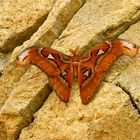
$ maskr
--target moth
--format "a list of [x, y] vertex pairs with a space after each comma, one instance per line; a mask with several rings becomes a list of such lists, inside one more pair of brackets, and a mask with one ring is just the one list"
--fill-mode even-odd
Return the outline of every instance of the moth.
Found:
[[60, 52], [50, 48], [42, 48], [32, 47], [25, 50], [19, 55], [17, 57], [15, 61], [17, 65], [23, 66], [29, 64], [33, 64], [37, 66], [43, 71], [47, 74], [50, 83], [60, 99], [65, 102], [68, 102], [70, 95], [71, 89], [73, 84], [73, 80], [77, 79], [79, 85], [81, 101], [85, 104], [87, 104], [91, 98], [93, 94], [99, 85], [100, 82], [104, 74], [118, 57], [124, 54], [132, 57], [136, 55], [138, 51], [138, 47], [136, 45], [124, 40], [120, 39], [116, 39], [111, 41], [106, 41], [102, 43], [95, 46], [95, 47], [81, 55], [82, 56], [78, 55], [78, 50], [69, 50], [72, 54], [72, 56], [68, 56]]

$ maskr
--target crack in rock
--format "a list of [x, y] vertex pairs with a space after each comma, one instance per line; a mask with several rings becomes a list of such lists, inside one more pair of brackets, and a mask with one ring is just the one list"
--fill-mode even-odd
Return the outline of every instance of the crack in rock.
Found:
[[132, 96], [130, 91], [124, 87], [119, 83], [116, 83], [115, 85], [120, 88], [123, 90], [121, 91], [124, 91], [129, 97], [133, 107], [135, 107], [133, 108], [137, 110], [139, 115], [140, 115], [140, 111], [135, 101]]

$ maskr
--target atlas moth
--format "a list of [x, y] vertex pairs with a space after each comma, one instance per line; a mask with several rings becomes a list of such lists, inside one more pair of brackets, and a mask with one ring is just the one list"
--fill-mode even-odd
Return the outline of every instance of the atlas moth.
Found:
[[47, 74], [50, 83], [60, 99], [65, 102], [68, 102], [70, 95], [71, 89], [73, 84], [73, 80], [77, 79], [79, 85], [81, 101], [85, 104], [87, 104], [91, 98], [93, 94], [99, 85], [100, 82], [104, 74], [118, 57], [124, 54], [132, 57], [136, 55], [138, 51], [138, 47], [136, 45], [124, 40], [120, 39], [116, 39], [111, 41], [106, 41], [102, 43], [95, 46], [95, 47], [79, 56], [78, 53], [78, 49], [74, 50], [76, 51], [70, 50], [73, 56], [68, 56], [62, 53], [50, 48], [38, 48], [34, 46], [25, 50], [16, 58], [15, 63], [20, 66], [24, 66], [30, 63], [35, 65], [37, 66], [43, 71]]

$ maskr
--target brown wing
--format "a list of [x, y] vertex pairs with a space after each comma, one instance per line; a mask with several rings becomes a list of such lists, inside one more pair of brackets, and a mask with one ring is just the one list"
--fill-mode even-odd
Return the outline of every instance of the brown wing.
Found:
[[111, 42], [105, 42], [99, 45], [98, 45], [89, 52], [84, 54], [81, 58], [81, 61], [78, 72], [78, 79], [80, 90], [80, 94], [82, 101], [84, 104], [88, 103], [93, 93], [97, 88], [104, 74], [117, 58], [119, 56], [123, 54], [129, 55], [130, 56], [134, 56], [136, 55], [138, 51], [138, 47], [137, 47], [133, 44], [126, 41], [117, 39], [118, 40], [114, 40]]
[[26, 50], [17, 57], [16, 62], [19, 65], [25, 65], [29, 63], [33, 64], [37, 66], [48, 75], [48, 78], [52, 86], [56, 92], [59, 97], [65, 102], [69, 101], [70, 93], [72, 85], [73, 72], [71, 66], [71, 58], [67, 56], [52, 49], [46, 48], [37, 48], [33, 47]]
[[80, 90], [80, 94], [82, 101], [84, 104], [88, 103], [89, 100], [96, 88], [98, 86], [102, 76], [102, 72], [96, 73], [95, 70], [97, 64], [99, 60], [99, 58], [102, 59], [104, 55], [108, 50], [109, 49], [109, 45], [106, 43], [102, 43], [104, 44], [101, 44], [97, 46], [93, 49], [90, 51], [86, 53], [81, 56], [81, 61], [78, 72], [78, 79]]

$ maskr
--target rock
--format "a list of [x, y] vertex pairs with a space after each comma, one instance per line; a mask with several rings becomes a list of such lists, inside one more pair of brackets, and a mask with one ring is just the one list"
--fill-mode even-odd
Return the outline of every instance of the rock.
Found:
[[18, 81], [19, 81], [21, 77], [25, 72], [28, 69], [26, 68], [24, 69], [16, 66], [12, 64], [14, 63], [12, 61], [11, 63], [7, 63], [9, 64], [5, 66], [6, 69], [2, 72], [2, 76], [0, 78], [0, 108], [4, 105], [5, 101], [9, 96], [9, 95]]
[[[69, 52], [65, 52], [69, 50], [69, 48], [73, 48], [73, 49], [78, 46], [84, 51], [85, 50], [90, 48], [94, 45], [110, 38], [112, 39], [113, 38], [117, 37], [129, 27], [140, 19], [140, 13], [139, 6], [140, 8], [140, 3], [134, 2], [131, 0], [127, 1], [120, 1], [120, 0], [114, 3], [114, 1], [112, 0], [107, 1], [103, 0], [97, 0], [96, 2], [93, 0], [87, 0], [83, 7], [82, 7], [72, 19], [68, 25], [68, 26], [63, 32], [57, 40], [53, 43], [52, 48], [54, 48], [65, 53], [69, 54]], [[67, 49], [64, 49], [64, 45], [65, 47]]]
[[[60, 100], [52, 90], [49, 85], [46, 74], [34, 66], [22, 68], [17, 68], [11, 61], [5, 68], [1, 77], [0, 86], [0, 99], [2, 99], [1, 103], [0, 118], [0, 139], [6, 139], [11, 140], [15, 139], [24, 140], [26, 139], [31, 140], [47, 140], [76, 140], [116, 140], [120, 139], [127, 140], [129, 139], [140, 140], [140, 107], [139, 103], [140, 99], [140, 91], [139, 87], [140, 83], [140, 74], [139, 69], [140, 63], [139, 58], [139, 54], [134, 58], [130, 58], [123, 56], [117, 60], [111, 68], [106, 74], [98, 89], [90, 103], [86, 105], [82, 104], [79, 94], [78, 83], [74, 83], [72, 88], [71, 95], [69, 102], [65, 103]], [[37, 31], [32, 35], [30, 39], [24, 42], [14, 50], [13, 54], [13, 58], [24, 49], [33, 45], [52, 48], [60, 51], [70, 56], [69, 48], [73, 49], [77, 46], [82, 47], [81, 53], [89, 49], [94, 45], [108, 39], [112, 39], [117, 37], [129, 40], [139, 45], [140, 43], [139, 29], [140, 23], [138, 22], [140, 19], [140, 4], [138, 1], [128, 0], [119, 0], [115, 2], [112, 0], [107, 1], [103, 0], [87, 0], [84, 5], [85, 0], [56, 0], [47, 18]]]
[[[15, 85], [14, 89], [11, 91], [10, 96], [5, 102], [4, 106], [1, 108], [0, 117], [0, 121], [4, 123], [4, 125], [7, 129], [6, 128], [7, 134], [7, 139], [15, 139], [17, 136], [20, 130], [32, 121], [32, 115], [41, 107], [43, 102], [44, 102], [51, 91], [51, 88], [49, 87], [47, 77], [39, 70], [35, 67], [32, 67], [27, 70], [27, 71], [22, 77], [19, 82]], [[33, 73], [34, 73], [34, 75], [30, 74]], [[42, 79], [42, 81], [39, 80]], [[12, 121], [12, 125], [11, 123]]]
[[6, 54], [4, 53], [0, 53], [0, 78], [3, 72], [3, 70], [7, 63], [10, 59], [11, 55], [11, 53]]
[[38, 30], [31, 38], [31, 39], [27, 41], [22, 45], [16, 48], [14, 52], [13, 51], [13, 56], [15, 56], [19, 54], [19, 52], [20, 52], [26, 48], [36, 45], [36, 46], [49, 47], [50, 47], [55, 39], [59, 37], [59, 36], [65, 28], [69, 22], [70, 20], [83, 4], [84, 4], [85, 0], [57, 0], [54, 5], [47, 18], [47, 19]]
[[[72, 96], [68, 104], [61, 102], [54, 93], [55, 92], [51, 93], [49, 97], [46, 101], [41, 109], [34, 115], [34, 119], [33, 123], [31, 123], [29, 127], [25, 128], [22, 132], [19, 139], [22, 140], [28, 139], [30, 140], [45, 139], [54, 140], [54, 139], [75, 140], [73, 139], [80, 140], [82, 139], [87, 140], [91, 140], [95, 139], [99, 140], [104, 139], [102, 140], [125, 139], [131, 139], [133, 138], [138, 140], [140, 137], [139, 133], [140, 129], [139, 127], [140, 121], [138, 112], [133, 107], [131, 103], [128, 95], [123, 92], [121, 88], [118, 87], [113, 84], [107, 83], [101, 83], [101, 87], [92, 101], [86, 106], [81, 103], [80, 98], [78, 98], [79, 92], [77, 89], [77, 86], [75, 86], [72, 92]], [[77, 96], [73, 95], [76, 94]]]
[[[140, 49], [136, 57], [132, 59], [133, 58], [129, 58], [126, 56], [120, 57], [122, 58], [115, 62], [116, 65], [113, 66], [107, 74], [107, 76], [105, 78], [106, 81], [111, 82], [112, 82], [118, 86], [119, 86], [124, 90], [127, 92], [134, 102], [135, 103], [133, 103], [138, 110], [140, 110], [140, 106], [139, 102], [140, 98], [139, 92], [140, 94], [139, 83], [140, 85], [139, 80], [140, 74], [138, 70], [140, 67]], [[120, 38], [129, 40], [130, 42], [134, 42], [138, 45], [139, 45], [139, 41], [140, 39], [139, 35], [139, 31], [136, 30], [140, 27], [140, 22], [137, 22], [137, 23], [133, 25], [125, 32], [119, 36]], [[120, 70], [115, 69], [117, 66], [119, 69]]]
[[15, 0], [10, 0], [6, 1], [0, 2], [0, 18], [1, 16], [0, 25], [0, 50], [3, 52], [7, 52], [14, 49], [16, 46], [21, 45], [24, 41], [28, 40], [33, 33], [36, 32], [39, 27], [44, 21], [47, 17], [49, 12], [51, 9], [54, 2], [54, 0], [46, 0], [48, 1], [40, 0], [42, 1], [38, 0], [34, 1], [35, 0], [27, 0], [26, 2]]
[[[0, 96], [1, 100], [0, 104], [2, 108], [0, 114], [0, 121], [2, 125], [1, 129], [2, 135], [1, 139], [2, 138], [3, 140], [6, 136], [8, 140], [9, 139], [14, 139], [18, 137], [19, 133], [22, 129], [24, 127], [31, 122], [34, 111], [35, 113], [47, 97], [51, 90], [48, 84], [48, 82], [46, 78], [47, 76], [42, 77], [42, 73], [39, 73], [37, 68], [36, 70], [38, 74], [38, 77], [45, 79], [45, 81], [41, 82], [41, 87], [37, 86], [37, 90], [29, 94], [34, 94], [34, 96], [35, 97], [31, 96], [28, 101], [26, 93], [30, 91], [26, 91], [29, 87], [29, 85], [27, 84], [24, 85], [23, 83], [26, 83], [27, 79], [26, 78], [24, 82], [20, 82], [20, 78], [23, 76], [24, 78], [24, 74], [28, 68], [19, 68], [14, 65], [13, 62], [10, 61], [3, 73], [1, 80], [0, 89], [1, 89]], [[22, 45], [20, 46], [14, 51], [13, 56], [16, 56], [16, 51], [18, 55], [19, 51], [16, 50], [24, 49], [27, 45], [29, 47], [33, 45], [37, 42], [50, 42], [49, 45], [52, 43], [55, 38], [57, 38], [60, 33], [61, 33], [72, 17], [83, 4], [84, 4], [85, 0], [68, 0], [64, 1], [60, 0], [57, 0], [54, 4], [54, 5], [46, 21], [41, 27], [33, 36], [30, 40], [26, 41], [22, 47]], [[33, 78], [36, 72], [33, 69], [33, 67], [31, 67], [30, 73]], [[38, 99], [40, 100], [38, 104], [34, 105], [32, 104], [36, 104], [34, 102], [38, 101]], [[54, 30], [54, 34], [52, 34], [52, 38], [49, 33], [49, 32], [53, 32]], [[48, 39], [45, 38], [46, 34], [49, 35]], [[20, 114], [20, 112], [25, 112], [24, 111], [27, 113], [23, 114], [25, 113]], [[7, 103], [5, 103], [5, 102], [8, 97]], [[21, 99], [22, 100], [18, 101], [20, 97]], [[35, 84], [39, 84], [36, 81]], [[15, 94], [12, 97], [11, 94]], [[9, 118], [9, 121], [7, 121], [7, 118]], [[33, 89], [34, 87], [30, 84]], [[35, 109], [30, 109], [33, 107]], [[26, 101], [26, 104], [23, 103]], [[16, 46], [18, 45], [20, 44], [16, 44]], [[4, 44], [2, 47], [4, 48]], [[12, 124], [10, 123], [12, 120]], [[16, 126], [20, 125], [20, 127]], [[24, 2], [23, 5], [21, 6], [24, 6]], [[14, 72], [14, 77], [13, 75]], [[18, 84], [18, 89], [17, 87]], [[41, 100], [40, 98], [41, 95]], [[12, 108], [14, 107], [15, 109]]]

